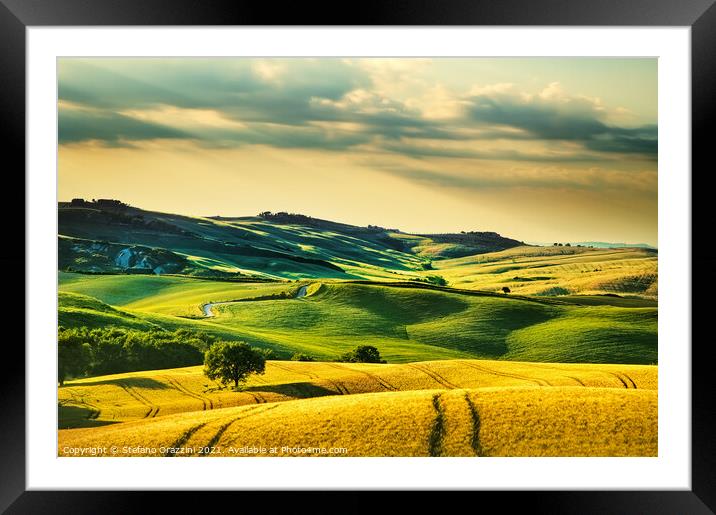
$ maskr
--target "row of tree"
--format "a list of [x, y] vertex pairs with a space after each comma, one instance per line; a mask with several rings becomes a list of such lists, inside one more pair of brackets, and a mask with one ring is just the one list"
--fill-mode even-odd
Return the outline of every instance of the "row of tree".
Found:
[[[368, 345], [363, 345], [343, 354], [339, 357], [338, 362], [359, 363], [387, 363], [386, 360], [382, 359], [379, 351], [376, 347]], [[312, 362], [317, 360], [315, 358], [307, 354], [298, 352], [294, 354], [291, 358], [292, 361], [297, 361]]]
[[[186, 330], [179, 330], [172, 332], [162, 330], [142, 331], [110, 327], [97, 329], [60, 327], [58, 334], [58, 380], [61, 386], [67, 378], [71, 378], [146, 370], [181, 367], [204, 364], [204, 374], [212, 380], [218, 380], [224, 384], [233, 383], [236, 389], [251, 373], [262, 374], [265, 369], [265, 362], [271, 355], [271, 350], [254, 348], [242, 341], [222, 341], [208, 334]], [[364, 345], [344, 354], [338, 360], [343, 362], [386, 363], [375, 346]], [[314, 361], [314, 357], [298, 352], [291, 358], [295, 361]]]
[[68, 378], [166, 368], [189, 366], [202, 364], [204, 360], [204, 353], [216, 340], [212, 335], [184, 330], [170, 332], [162, 330], [142, 331], [110, 327], [91, 329], [85, 327], [73, 328], [60, 327], [58, 334], [58, 380], [61, 384]]

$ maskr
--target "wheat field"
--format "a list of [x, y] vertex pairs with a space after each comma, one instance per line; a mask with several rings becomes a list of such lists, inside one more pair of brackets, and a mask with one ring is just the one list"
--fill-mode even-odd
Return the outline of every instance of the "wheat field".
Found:
[[59, 456], [77, 455], [78, 449], [117, 447], [119, 456], [257, 455], [261, 449], [278, 449], [273, 455], [424, 456], [652, 456], [657, 452], [657, 367], [638, 365], [558, 364], [472, 360], [451, 360], [390, 365], [268, 361], [265, 375], [254, 376], [240, 392], [233, 391], [207, 380], [199, 367], [128, 373], [71, 381], [59, 389]]

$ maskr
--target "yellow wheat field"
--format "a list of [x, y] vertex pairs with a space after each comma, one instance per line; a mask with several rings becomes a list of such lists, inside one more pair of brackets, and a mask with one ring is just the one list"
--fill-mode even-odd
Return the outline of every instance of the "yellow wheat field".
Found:
[[104, 456], [448, 456], [655, 456], [657, 452], [657, 392], [652, 390], [566, 386], [546, 387], [509, 387], [372, 393], [297, 400], [156, 417], [100, 427], [63, 430], [59, 432], [59, 456], [76, 456], [83, 452]]
[[236, 406], [270, 403], [317, 397], [398, 391], [441, 389], [473, 389], [491, 387], [580, 387], [655, 390], [657, 386], [657, 367], [640, 365], [558, 364], [473, 360], [446, 360], [403, 364], [359, 364], [308, 362], [267, 361], [265, 375], [252, 377], [242, 392], [231, 391], [204, 377], [201, 366], [184, 368], [127, 373], [70, 381], [58, 390], [60, 428], [91, 427], [107, 423], [160, 417], [184, 412], [207, 411]]

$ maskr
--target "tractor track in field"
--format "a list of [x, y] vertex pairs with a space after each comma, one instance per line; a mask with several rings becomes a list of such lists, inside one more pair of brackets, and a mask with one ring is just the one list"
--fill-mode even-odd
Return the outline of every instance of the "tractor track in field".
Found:
[[549, 382], [543, 379], [529, 377], [518, 374], [514, 374], [503, 372], [498, 371], [472, 363], [460, 360], [460, 363], [476, 370], [495, 375], [505, 377], [527, 381], [533, 383], [538, 386], [552, 386]]
[[384, 388], [389, 391], [399, 391], [399, 389], [386, 381], [377, 375], [372, 373], [361, 370], [357, 370], [349, 367], [341, 366], [331, 363], [325, 363], [326, 365], [341, 371], [346, 372], [360, 373], [374, 380], [380, 384]]
[[384, 388], [389, 391], [399, 391], [399, 389], [386, 381], [382, 378], [375, 374], [370, 373], [365, 371], [356, 370], [356, 372], [363, 374], [372, 379], [376, 381]]
[[624, 387], [624, 388], [628, 388], [628, 386], [624, 379], [616, 373], [612, 372], [609, 374], [615, 377], [621, 382]]
[[[344, 373], [351, 373], [362, 374], [374, 380], [384, 388], [389, 391], [397, 391], [400, 390], [378, 376], [365, 371], [353, 369], [349, 367], [343, 366], [328, 362], [327, 361], [324, 365], [340, 371]], [[350, 393], [343, 383], [336, 384], [335, 381], [326, 379], [316, 375], [305, 372], [298, 372], [282, 365], [278, 365], [274, 363], [274, 366], [290, 372], [304, 375], [315, 380], [327, 380], [333, 384], [334, 384], [341, 394], [348, 394]], [[340, 389], [342, 388], [345, 392]]]
[[266, 399], [261, 395], [259, 393], [249, 392], [244, 392], [246, 393], [252, 397], [253, 397], [257, 405], [258, 404], [263, 404], [267, 403]]
[[169, 385], [181, 393], [194, 399], [199, 400], [203, 403], [203, 410], [214, 409], [213, 402], [210, 398], [192, 392], [182, 385], [176, 380], [168, 376], [163, 376]]
[[410, 363], [406, 365], [423, 373], [431, 378], [439, 384], [449, 389], [456, 389], [461, 388], [446, 379], [438, 373], [430, 369], [426, 366], [420, 365], [414, 363]]
[[169, 450], [164, 454], [164, 457], [175, 457], [177, 453], [171, 452], [171, 449], [181, 448], [191, 437], [195, 433], [206, 425], [206, 422], [191, 427], [191, 428], [186, 431], [175, 441], [169, 446]]
[[[78, 404], [87, 408], [89, 412], [86, 417], [87, 420], [94, 420], [98, 418], [101, 412], [101, 410], [96, 406], [84, 400], [84, 396], [80, 394], [76, 393], [76, 391], [70, 388], [65, 387], [65, 391], [69, 393], [71, 397], [71, 402]], [[62, 401], [60, 401], [60, 405], [62, 405]]]
[[636, 384], [630, 376], [623, 372], [620, 373], [632, 384], [633, 389], [637, 389], [637, 385]]
[[143, 418], [154, 418], [159, 413], [160, 407], [153, 404], [145, 397], [134, 389], [134, 388], [121, 382], [122, 381], [117, 381], [117, 384], [127, 392], [131, 396], [136, 400], [150, 409], [148, 411]]
[[346, 387], [345, 386], [345, 385], [340, 382], [328, 379], [327, 381], [331, 383], [338, 391], [341, 395], [349, 395], [350, 393]]
[[627, 375], [622, 372], [610, 372], [610, 374], [618, 379], [626, 389], [630, 389], [629, 383], [633, 389], [637, 389], [635, 382]]
[[[564, 372], [565, 370], [561, 368], [540, 363], [530, 363], [530, 366], [544, 369], [555, 370], [560, 372]], [[574, 376], [565, 375], [563, 376], [573, 380], [578, 383], [582, 386], [587, 386], [583, 381], [578, 378]]]
[[472, 425], [470, 443], [472, 448], [476, 456], [484, 456], [485, 454], [480, 441], [480, 436], [481, 422], [477, 408], [469, 396], [468, 392], [465, 392], [464, 397], [470, 413]]
[[433, 395], [432, 399], [432, 403], [436, 413], [428, 440], [428, 452], [430, 457], [438, 457], [442, 455], [443, 449], [443, 442], [445, 430], [444, 418], [445, 418], [443, 405], [441, 405], [440, 398], [442, 394], [438, 393]]
[[[211, 438], [206, 445], [202, 446], [202, 449], [199, 453], [200, 455], [205, 454], [202, 450], [208, 448], [210, 449], [216, 445], [221, 437], [231, 425], [240, 420], [242, 420], [278, 407], [278, 403], [271, 406], [263, 408], [259, 406], [253, 406], [246, 409], [243, 414], [222, 425]], [[247, 410], [251, 413], [246, 414]]]
[[325, 362], [324, 365], [342, 371], [340, 372], [345, 372], [348, 370], [353, 370], [343, 366], [339, 365], [335, 363], [329, 362]]
[[293, 374], [297, 374], [305, 376], [309, 378], [310, 379], [321, 379], [320, 377], [314, 374], [312, 374], [308, 372], [301, 371], [297, 371], [285, 366], [277, 364], [276, 362], [272, 362], [272, 365], [275, 367], [291, 373]]

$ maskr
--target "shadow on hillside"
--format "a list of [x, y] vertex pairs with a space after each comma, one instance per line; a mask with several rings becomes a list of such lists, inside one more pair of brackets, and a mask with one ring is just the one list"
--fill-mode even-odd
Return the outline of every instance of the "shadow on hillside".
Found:
[[92, 409], [74, 405], [64, 405], [60, 404], [58, 407], [58, 429], [87, 428], [103, 426], [118, 423], [117, 421], [96, 420], [90, 417], [98, 415], [96, 411]]
[[335, 395], [341, 394], [337, 389], [332, 389], [309, 382], [297, 382], [295, 383], [290, 383], [274, 385], [260, 385], [242, 388], [242, 391], [249, 393], [254, 392], [260, 393], [264, 392], [269, 393], [274, 393], [296, 398], [308, 398]]
[[66, 386], [73, 387], [108, 385], [114, 385], [120, 387], [130, 387], [148, 389], [153, 389], [157, 390], [171, 388], [167, 384], [150, 378], [138, 377], [125, 377], [127, 378], [90, 381], [83, 381], [80, 383], [66, 383]]

